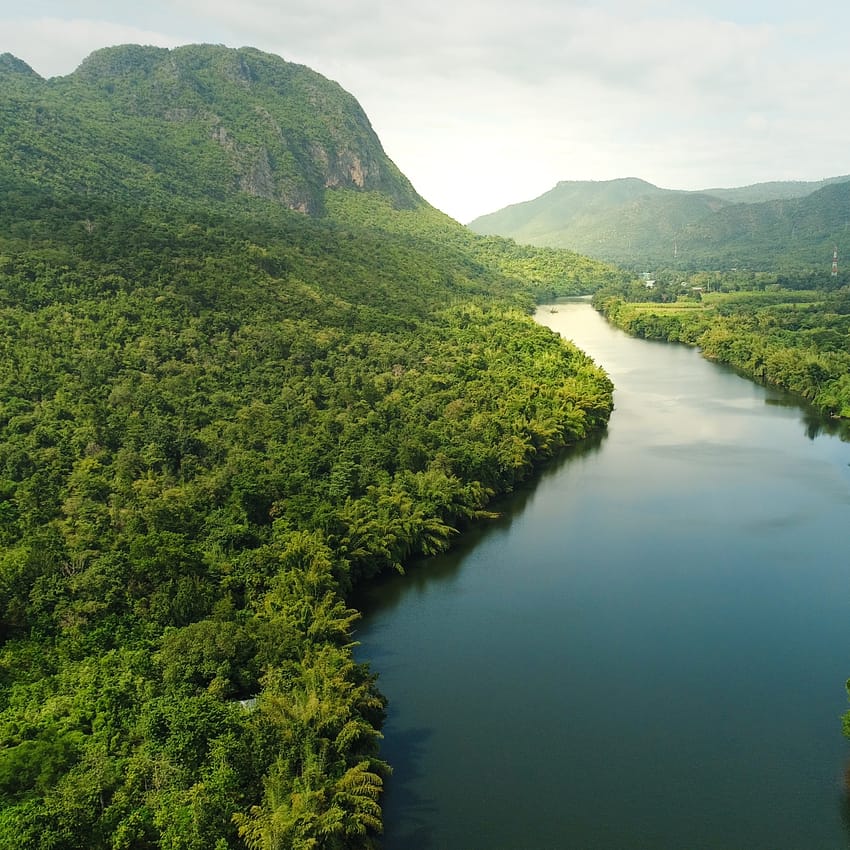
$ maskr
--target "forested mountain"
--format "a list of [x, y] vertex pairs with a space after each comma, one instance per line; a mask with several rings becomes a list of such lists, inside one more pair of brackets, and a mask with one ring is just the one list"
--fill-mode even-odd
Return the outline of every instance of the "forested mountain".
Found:
[[745, 266], [756, 270], [797, 269], [824, 266], [828, 269], [836, 244], [842, 253], [850, 251], [847, 224], [850, 219], [850, 177], [839, 177], [815, 183], [785, 182], [758, 184], [748, 187], [691, 192], [664, 190], [638, 179], [561, 183], [540, 197], [476, 219], [468, 226], [478, 233], [498, 234], [533, 245], [569, 248], [597, 258], [635, 268], [723, 269]]
[[743, 267], [759, 270], [800, 270], [821, 268], [825, 279], [829, 275], [833, 253], [837, 246], [840, 258], [850, 257], [850, 182], [832, 183], [804, 198], [768, 201], [758, 204], [735, 204], [718, 211], [716, 215], [688, 225], [684, 228], [678, 243], [678, 260], [683, 268]]
[[0, 797], [0, 846], [44, 850], [195, 850], [370, 847], [381, 826], [380, 792], [389, 770], [376, 750], [385, 705], [371, 674], [351, 659], [351, 628], [358, 615], [345, 601], [354, 585], [419, 553], [442, 551], [465, 524], [487, 516], [488, 501], [528, 475], [536, 463], [604, 424], [611, 409], [611, 382], [583, 354], [533, 323], [527, 314], [536, 292], [590, 291], [619, 278], [614, 270], [564, 251], [522, 249], [506, 239], [477, 237], [424, 203], [385, 155], [362, 110], [348, 94], [315, 73], [254, 50], [196, 46], [170, 51], [129, 46], [97, 52], [69, 77], [44, 81], [16, 57], [0, 56]]
[[740, 187], [724, 188], [712, 188], [703, 190], [704, 193], [734, 203], [756, 203], [775, 200], [787, 200], [795, 198], [803, 198], [828, 185], [850, 181], [850, 175], [843, 175], [829, 178], [818, 181], [773, 181]]
[[160, 196], [220, 200], [243, 194], [277, 201], [291, 208], [315, 213], [321, 210], [326, 187], [354, 187], [382, 192], [404, 207], [420, 201], [414, 190], [386, 156], [363, 111], [348, 92], [309, 69], [248, 48], [237, 51], [207, 46], [189, 46], [174, 50], [150, 47], [128, 46], [97, 50], [71, 75], [44, 81], [12, 57], [0, 65], [4, 88], [0, 145], [6, 169], [68, 191], [104, 194], [111, 185], [117, 195], [150, 202]]

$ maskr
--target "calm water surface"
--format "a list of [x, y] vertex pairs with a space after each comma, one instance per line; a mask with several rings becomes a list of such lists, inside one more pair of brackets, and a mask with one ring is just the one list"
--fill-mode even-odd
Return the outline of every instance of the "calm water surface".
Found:
[[387, 850], [474, 850], [478, 848], [750, 848], [805, 850], [850, 847], [841, 779], [849, 756], [839, 720], [847, 705], [844, 683], [850, 673], [850, 445], [821, 431], [818, 419], [788, 398], [705, 361], [693, 349], [632, 339], [608, 326], [585, 302], [540, 309], [537, 319], [573, 340], [609, 372], [617, 388], [608, 433], [550, 466], [533, 486], [500, 505], [503, 518], [473, 532], [457, 550], [376, 587], [358, 602], [367, 612], [357, 632], [360, 659], [370, 661], [390, 702], [382, 754], [396, 767], [384, 800]]

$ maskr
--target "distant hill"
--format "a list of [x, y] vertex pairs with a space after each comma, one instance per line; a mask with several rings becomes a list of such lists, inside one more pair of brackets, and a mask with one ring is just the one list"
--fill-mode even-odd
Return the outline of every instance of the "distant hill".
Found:
[[766, 201], [799, 198], [805, 197], [828, 185], [850, 181], [850, 175], [844, 175], [817, 181], [774, 181], [733, 188], [714, 188], [703, 190], [706, 194], [734, 203], [758, 203]]
[[774, 200], [751, 204], [735, 204], [722, 208], [712, 217], [690, 223], [678, 235], [678, 258], [690, 267], [734, 266], [765, 270], [776, 268], [798, 269], [820, 267], [829, 270], [834, 248], [837, 247], [842, 258], [850, 254], [850, 182], [831, 183], [804, 197]]
[[774, 182], [738, 188], [706, 190], [700, 192], [668, 190], [634, 178], [596, 182], [563, 182], [539, 197], [478, 218], [468, 225], [474, 232], [500, 235], [533, 245], [567, 248], [601, 259], [633, 267], [680, 265], [684, 268], [710, 268], [745, 264], [760, 268], [820, 264], [835, 244], [850, 249], [844, 214], [846, 197], [850, 192], [850, 177], [838, 177], [818, 182]]

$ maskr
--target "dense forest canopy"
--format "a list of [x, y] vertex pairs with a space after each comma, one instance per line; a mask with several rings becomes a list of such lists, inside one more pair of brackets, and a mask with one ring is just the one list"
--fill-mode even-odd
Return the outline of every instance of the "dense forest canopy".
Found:
[[124, 47], [98, 52], [70, 77], [44, 81], [14, 57], [0, 57], [0, 792], [0, 845], [43, 850], [369, 847], [381, 828], [380, 793], [390, 769], [377, 755], [384, 704], [372, 674], [352, 659], [350, 592], [357, 582], [448, 546], [465, 524], [486, 517], [492, 495], [509, 490], [542, 460], [604, 425], [611, 408], [611, 383], [585, 355], [532, 322], [527, 314], [535, 297], [598, 289], [624, 279], [616, 270], [563, 251], [525, 249], [508, 240], [478, 238], [424, 203], [386, 157], [358, 105], [337, 86], [308, 70], [249, 49]]

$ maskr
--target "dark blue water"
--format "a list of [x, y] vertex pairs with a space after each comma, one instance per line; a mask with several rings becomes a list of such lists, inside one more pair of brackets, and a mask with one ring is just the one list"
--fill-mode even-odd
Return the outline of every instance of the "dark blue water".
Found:
[[390, 702], [382, 754], [396, 767], [384, 798], [387, 850], [515, 848], [753, 848], [801, 850], [849, 847], [842, 777], [849, 757], [839, 721], [848, 704], [843, 682], [850, 676], [850, 445], [822, 431], [818, 419], [788, 398], [705, 361], [693, 349], [632, 339], [608, 326], [585, 302], [540, 310], [537, 319], [575, 341], [609, 372], [617, 388], [608, 433], [550, 466], [533, 486], [504, 503], [502, 519], [472, 533], [457, 550], [376, 587], [363, 601], [367, 614], [358, 630], [359, 658], [370, 661]]

